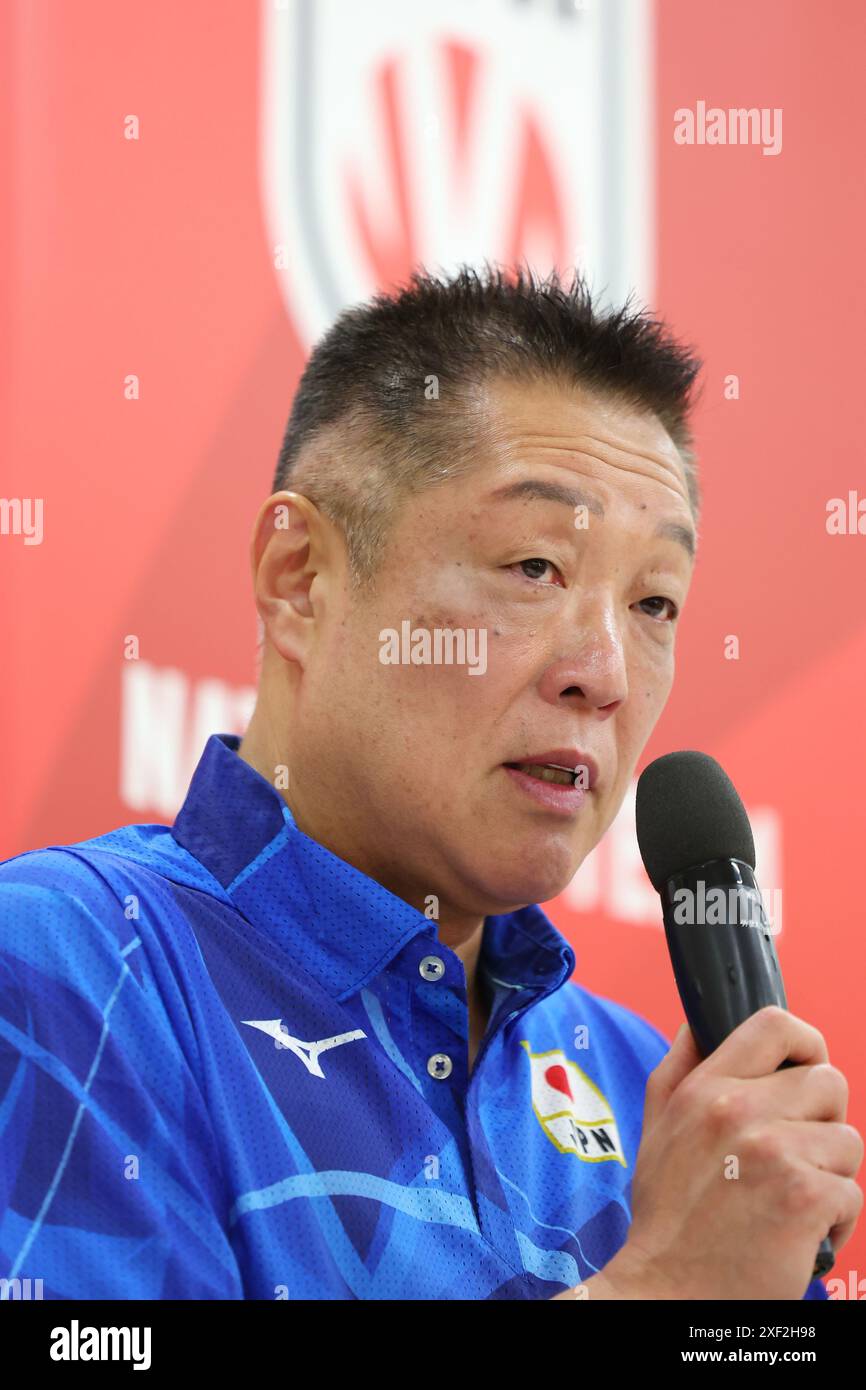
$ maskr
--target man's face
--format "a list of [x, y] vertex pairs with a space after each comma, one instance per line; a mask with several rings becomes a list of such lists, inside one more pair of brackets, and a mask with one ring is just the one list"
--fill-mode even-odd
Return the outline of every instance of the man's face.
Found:
[[[302, 823], [339, 854], [421, 909], [430, 894], [455, 911], [486, 915], [549, 899], [562, 890], [612, 821], [673, 683], [676, 615], [686, 599], [693, 561], [675, 534], [656, 534], [659, 527], [694, 529], [683, 467], [672, 441], [654, 416], [558, 387], [499, 383], [490, 388], [485, 416], [495, 444], [468, 474], [409, 498], [395, 521], [371, 596], [344, 590], [336, 611], [332, 605], [301, 680], [293, 738], [292, 786]], [[463, 632], [474, 665], [399, 661], [403, 654], [425, 654], [415, 633], [426, 629], [434, 656], [436, 629]], [[582, 794], [539, 777], [525, 765], [549, 762], [582, 765], [596, 763], [598, 780]], [[383, 637], [384, 630], [410, 634], [408, 649]]]

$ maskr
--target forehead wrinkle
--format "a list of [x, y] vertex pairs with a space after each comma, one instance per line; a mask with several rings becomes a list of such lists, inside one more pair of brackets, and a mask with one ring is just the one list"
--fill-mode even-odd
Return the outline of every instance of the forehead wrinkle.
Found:
[[[520, 454], [522, 448], [533, 448], [539, 451], [577, 456], [659, 482], [669, 487], [689, 503], [684, 480], [675, 464], [657, 453], [630, 446], [619, 446], [591, 435], [580, 435], [577, 442], [569, 444], [555, 442], [541, 434], [530, 433], [525, 435], [518, 435], [513, 439], [510, 452]], [[634, 460], [641, 460], [654, 466], [654, 470], [637, 467]], [[627, 461], [619, 462], [605, 454], [619, 454]], [[597, 447], [601, 452], [581, 447], [584, 442]], [[666, 476], [660, 478], [659, 471]]]

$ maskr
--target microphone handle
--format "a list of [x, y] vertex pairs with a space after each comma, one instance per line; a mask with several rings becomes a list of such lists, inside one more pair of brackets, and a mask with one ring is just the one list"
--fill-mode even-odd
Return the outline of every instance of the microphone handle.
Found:
[[[775, 944], [752, 867], [737, 859], [719, 859], [700, 864], [668, 879], [661, 894], [665, 931], [674, 974], [686, 1017], [701, 1055], [707, 1057], [744, 1020], [768, 1004], [788, 1008]], [[819, 1278], [833, 1268], [835, 1255], [828, 1235], [819, 1246], [812, 1277]], [[779, 1068], [797, 1065], [788, 1058]]]

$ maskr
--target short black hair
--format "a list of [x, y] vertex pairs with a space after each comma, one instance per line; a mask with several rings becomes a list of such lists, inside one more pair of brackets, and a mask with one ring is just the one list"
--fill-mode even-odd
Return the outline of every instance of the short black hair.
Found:
[[525, 267], [508, 270], [486, 264], [482, 271], [465, 266], [447, 278], [416, 269], [406, 286], [344, 310], [314, 348], [300, 379], [277, 463], [273, 491], [288, 489], [304, 494], [344, 528], [352, 576], [359, 583], [372, 577], [395, 509], [406, 495], [465, 472], [483, 449], [477, 408], [486, 387], [497, 379], [532, 381], [549, 380], [609, 397], [656, 415], [682, 457], [694, 519], [699, 518], [700, 498], [689, 419], [701, 361], [688, 346], [678, 343], [664, 323], [628, 300], [622, 308], [598, 309], [585, 279], [577, 271], [566, 285], [555, 271], [542, 278]]

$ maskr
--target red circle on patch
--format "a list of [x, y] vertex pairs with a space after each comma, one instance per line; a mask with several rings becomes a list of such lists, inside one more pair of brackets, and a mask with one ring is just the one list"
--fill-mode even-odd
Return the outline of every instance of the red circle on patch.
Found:
[[564, 1094], [573, 1101], [573, 1095], [565, 1067], [559, 1064], [548, 1067], [545, 1071], [544, 1076], [548, 1085]]

